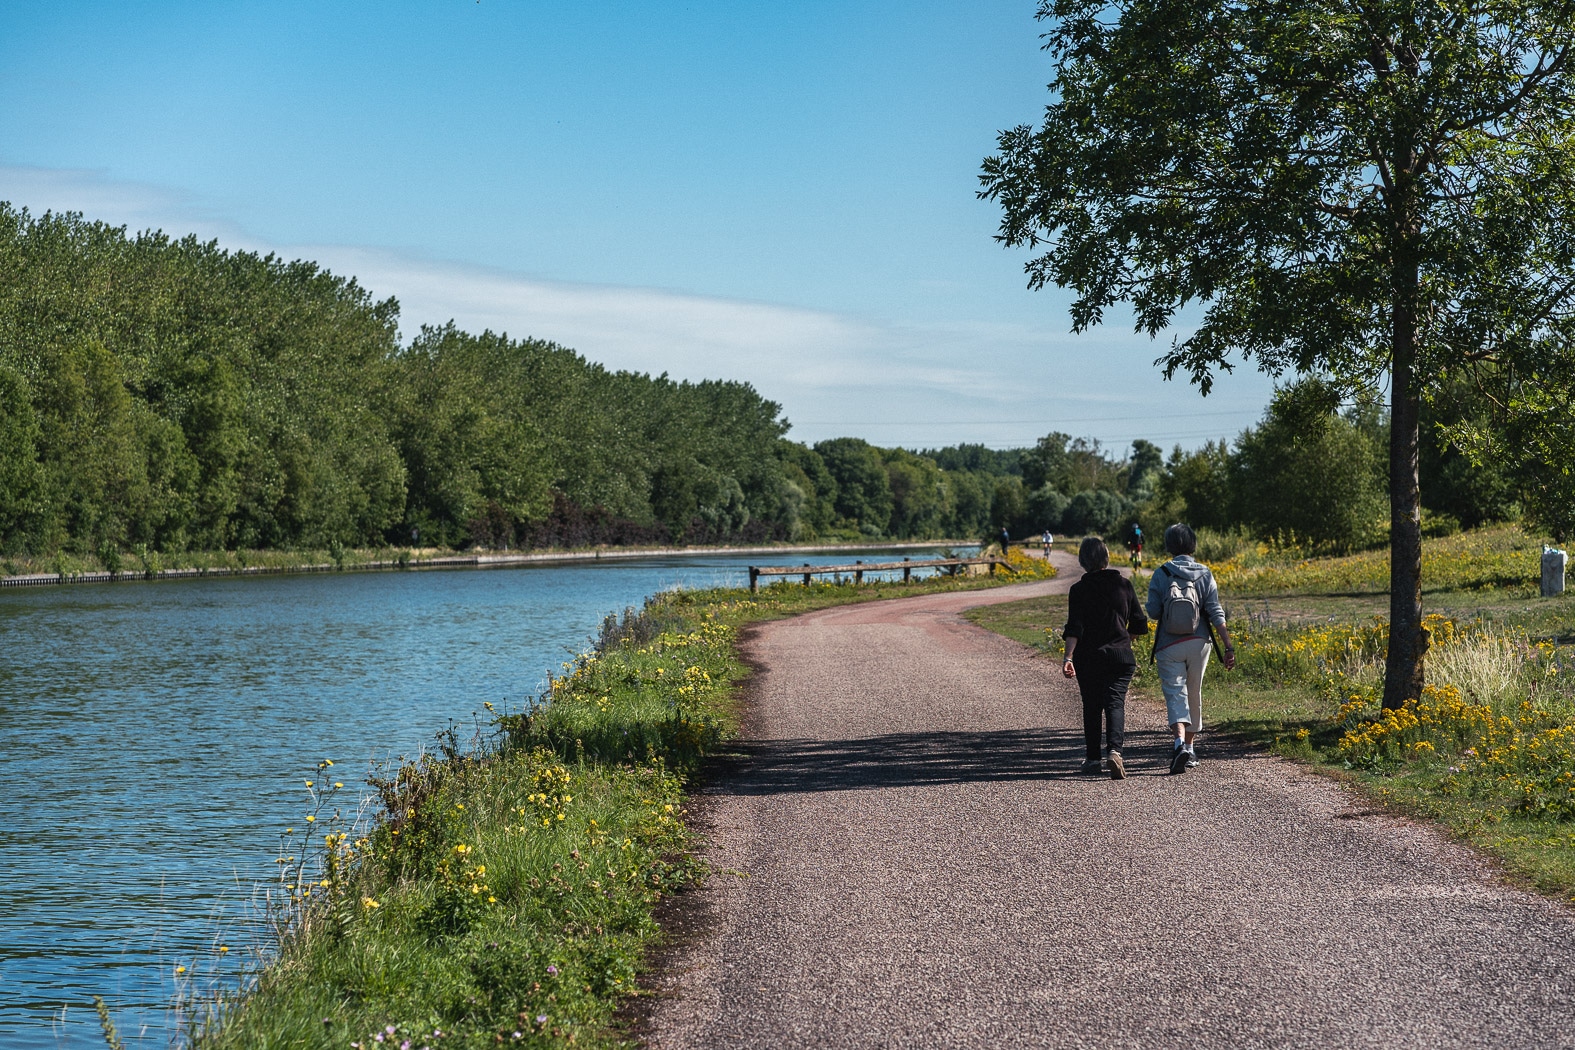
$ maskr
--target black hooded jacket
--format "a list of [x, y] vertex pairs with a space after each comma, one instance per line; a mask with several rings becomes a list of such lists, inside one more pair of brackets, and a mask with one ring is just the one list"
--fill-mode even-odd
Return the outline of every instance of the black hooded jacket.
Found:
[[1068, 621], [1063, 631], [1063, 638], [1078, 638], [1079, 642], [1073, 654], [1073, 664], [1081, 670], [1086, 661], [1096, 661], [1103, 666], [1135, 666], [1136, 662], [1131, 643], [1132, 636], [1148, 634], [1149, 620], [1129, 580], [1116, 569], [1106, 568], [1087, 573], [1071, 587], [1069, 594]]

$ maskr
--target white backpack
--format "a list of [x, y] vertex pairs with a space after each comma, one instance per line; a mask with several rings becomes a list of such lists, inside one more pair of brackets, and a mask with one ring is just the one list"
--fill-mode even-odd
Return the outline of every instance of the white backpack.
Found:
[[1175, 574], [1165, 564], [1159, 568], [1170, 581], [1164, 597], [1160, 622], [1166, 633], [1178, 637], [1190, 636], [1196, 633], [1201, 619], [1201, 600], [1195, 581]]

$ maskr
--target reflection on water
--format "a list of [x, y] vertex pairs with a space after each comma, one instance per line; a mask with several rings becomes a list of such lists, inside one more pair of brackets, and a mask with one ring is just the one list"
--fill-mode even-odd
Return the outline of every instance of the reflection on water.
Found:
[[542, 689], [545, 675], [585, 645], [604, 614], [671, 586], [741, 585], [748, 557], [701, 557], [558, 565], [506, 570], [284, 576], [0, 590], [0, 771], [10, 792], [0, 835], [0, 1047], [102, 1047], [90, 996], [108, 999], [128, 1045], [163, 1046], [175, 1020], [167, 1014], [178, 965], [203, 981], [233, 973], [257, 938], [245, 925], [255, 885], [269, 876], [279, 831], [305, 813], [301, 780], [325, 756], [352, 788], [372, 763], [415, 752], [452, 721], [469, 722], [485, 701], [516, 706]]

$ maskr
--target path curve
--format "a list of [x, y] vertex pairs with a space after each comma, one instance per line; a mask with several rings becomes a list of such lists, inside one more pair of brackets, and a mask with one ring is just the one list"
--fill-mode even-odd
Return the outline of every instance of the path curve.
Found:
[[664, 960], [644, 1036], [656, 1049], [801, 1047], [1360, 1048], [1575, 1046], [1575, 917], [1555, 903], [1497, 884], [1483, 860], [1427, 828], [1369, 812], [1333, 783], [1266, 755], [1205, 749], [1201, 768], [1166, 777], [1163, 712], [1146, 705], [1128, 706], [1128, 781], [1081, 777], [1080, 705], [1054, 663], [960, 619], [963, 608], [1066, 590], [1078, 570], [1061, 554], [1062, 578], [1050, 582], [836, 608], [758, 627], [745, 645], [760, 670], [751, 687], [751, 724], [740, 760], [709, 788], [701, 809], [715, 875], [685, 903], [682, 925], [692, 931]]

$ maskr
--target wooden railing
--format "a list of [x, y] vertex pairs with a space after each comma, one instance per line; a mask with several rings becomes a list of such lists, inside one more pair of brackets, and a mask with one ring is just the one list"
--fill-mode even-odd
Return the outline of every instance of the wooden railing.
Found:
[[903, 570], [903, 583], [910, 582], [913, 569], [932, 567], [945, 570], [950, 575], [955, 575], [961, 567], [973, 565], [989, 565], [992, 576], [997, 566], [1008, 564], [1003, 557], [973, 557], [913, 561], [908, 558], [896, 562], [865, 563], [857, 560], [850, 565], [815, 566], [805, 562], [802, 566], [748, 566], [750, 592], [757, 592], [759, 578], [763, 576], [802, 576], [804, 585], [809, 585], [813, 576], [852, 574], [855, 584], [861, 583], [865, 572]]

